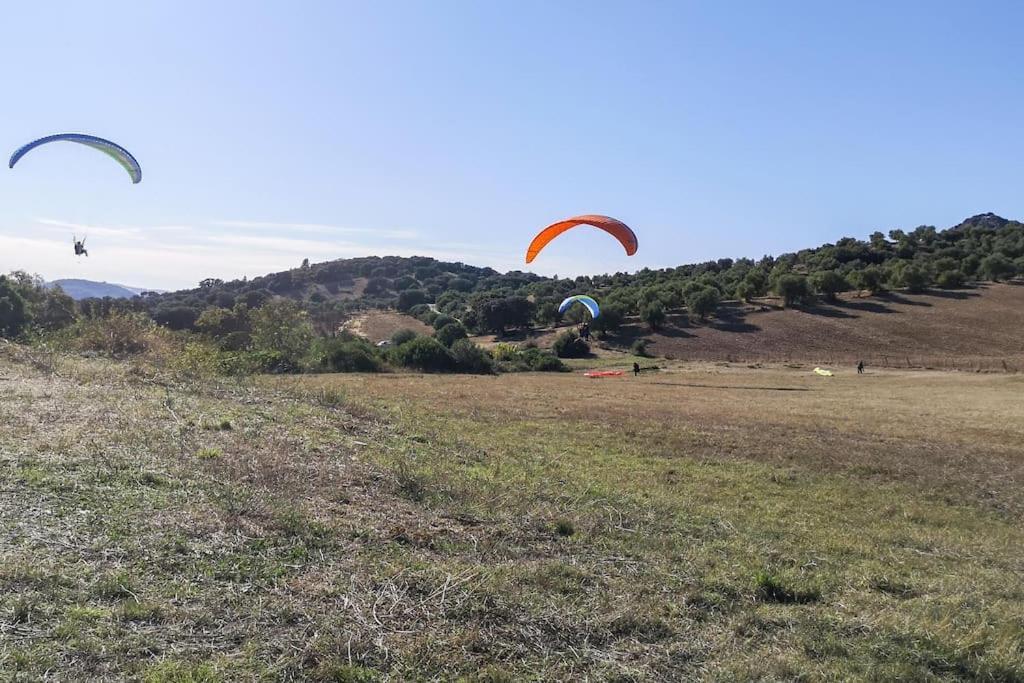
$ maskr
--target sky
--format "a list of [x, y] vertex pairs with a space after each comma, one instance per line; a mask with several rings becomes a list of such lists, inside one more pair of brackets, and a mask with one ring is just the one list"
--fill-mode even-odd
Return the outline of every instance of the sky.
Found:
[[[15, 3], [5, 9], [0, 153], [52, 132], [85, 132], [113, 139], [132, 151], [143, 167], [143, 182], [134, 186], [120, 166], [93, 150], [65, 143], [37, 149], [11, 170], [0, 169], [0, 273], [20, 268], [51, 279], [75, 277], [164, 290], [195, 286], [203, 278], [251, 277], [314, 262], [365, 255], [425, 255], [479, 265], [563, 275], [632, 271], [728, 257], [761, 257], [895, 228], [947, 227], [982, 211], [1024, 219], [1024, 51], [1019, 48], [1024, 2], [744, 2], [383, 0], [376, 2], [206, 2], [132, 2]], [[628, 222], [639, 236], [639, 253], [629, 258], [611, 237], [582, 227], [553, 242], [528, 268], [522, 261], [526, 246], [540, 227], [581, 212], [607, 214]], [[71, 235], [88, 235], [89, 258], [74, 258]]]

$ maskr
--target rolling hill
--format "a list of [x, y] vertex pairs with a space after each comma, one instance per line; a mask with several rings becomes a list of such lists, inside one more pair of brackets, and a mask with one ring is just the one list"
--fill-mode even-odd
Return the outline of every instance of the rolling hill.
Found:
[[142, 288], [130, 287], [118, 284], [80, 279], [60, 279], [47, 283], [51, 286], [59, 286], [67, 294], [75, 300], [79, 300], [91, 298], [132, 298], [147, 290]]

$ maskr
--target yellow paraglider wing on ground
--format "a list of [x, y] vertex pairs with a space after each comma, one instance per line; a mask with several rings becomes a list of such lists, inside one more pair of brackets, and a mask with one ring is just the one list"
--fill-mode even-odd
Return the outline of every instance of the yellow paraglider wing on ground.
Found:
[[823, 369], [819, 367], [814, 368], [814, 373], [821, 376], [829, 377], [833, 377], [833, 372], [828, 370]]

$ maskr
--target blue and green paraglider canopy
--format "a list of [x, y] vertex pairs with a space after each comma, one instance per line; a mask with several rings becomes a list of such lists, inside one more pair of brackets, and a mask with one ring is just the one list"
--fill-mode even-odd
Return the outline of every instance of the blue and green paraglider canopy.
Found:
[[599, 316], [600, 312], [598, 304], [593, 298], [585, 295], [574, 295], [563, 300], [558, 309], [559, 314], [562, 314], [575, 303], [579, 303], [585, 306], [589, 311], [593, 320]]
[[78, 133], [62, 133], [41, 138], [31, 142], [16, 150], [9, 160], [9, 168], [13, 168], [20, 159], [35, 148], [54, 142], [66, 141], [85, 145], [105, 153], [119, 163], [128, 173], [134, 185], [141, 182], [142, 176], [141, 166], [131, 153], [116, 143], [96, 136]]

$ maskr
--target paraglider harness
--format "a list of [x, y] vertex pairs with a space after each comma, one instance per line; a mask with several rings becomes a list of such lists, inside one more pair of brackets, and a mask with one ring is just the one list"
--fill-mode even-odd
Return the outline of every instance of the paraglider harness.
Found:
[[84, 240], [78, 241], [76, 236], [73, 236], [74, 242], [74, 250], [76, 256], [84, 256], [88, 257], [88, 253], [85, 247], [85, 243], [86, 237], [83, 237]]

